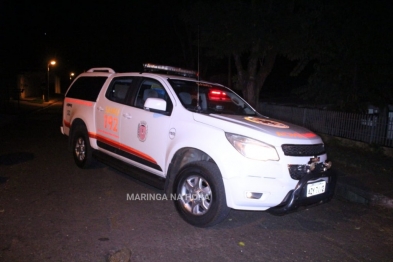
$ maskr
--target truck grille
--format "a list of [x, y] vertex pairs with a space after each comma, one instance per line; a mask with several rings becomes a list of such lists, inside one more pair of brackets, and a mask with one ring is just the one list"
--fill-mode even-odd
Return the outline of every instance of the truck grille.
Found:
[[281, 146], [283, 151], [286, 156], [314, 156], [324, 154], [325, 152], [324, 144], [306, 145], [299, 145], [285, 144]]

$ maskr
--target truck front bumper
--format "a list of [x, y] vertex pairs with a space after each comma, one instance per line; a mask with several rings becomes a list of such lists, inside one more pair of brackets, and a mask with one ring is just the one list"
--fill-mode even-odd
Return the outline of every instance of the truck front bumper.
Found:
[[[278, 205], [267, 210], [271, 213], [275, 215], [283, 215], [295, 211], [300, 207], [309, 205], [325, 203], [331, 200], [334, 194], [337, 180], [337, 176], [334, 170], [330, 169], [322, 173], [316, 171], [312, 171], [302, 177], [294, 189], [288, 192], [288, 193], [282, 202]], [[320, 181], [326, 181], [326, 187], [324, 193], [312, 196], [307, 197], [307, 190], [308, 184], [317, 182]]]

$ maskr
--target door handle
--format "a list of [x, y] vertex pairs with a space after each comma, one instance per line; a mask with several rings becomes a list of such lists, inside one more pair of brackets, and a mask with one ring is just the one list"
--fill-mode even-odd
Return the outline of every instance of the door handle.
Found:
[[98, 109], [96, 110], [103, 111], [104, 111], [104, 108], [100, 106], [96, 108]]
[[131, 119], [132, 117], [133, 116], [128, 113], [123, 113], [123, 117], [128, 118], [126, 119]]

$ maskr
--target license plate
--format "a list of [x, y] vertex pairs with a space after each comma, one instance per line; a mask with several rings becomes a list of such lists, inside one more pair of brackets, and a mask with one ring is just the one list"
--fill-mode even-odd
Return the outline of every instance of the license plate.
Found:
[[326, 188], [326, 181], [319, 181], [321, 182], [312, 183], [307, 185], [307, 197], [309, 197], [324, 193]]

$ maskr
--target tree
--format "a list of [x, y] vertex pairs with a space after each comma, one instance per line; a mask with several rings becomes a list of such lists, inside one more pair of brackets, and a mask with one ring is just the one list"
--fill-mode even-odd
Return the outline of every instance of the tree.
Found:
[[298, 60], [298, 65], [294, 68], [293, 75], [298, 74], [311, 59], [315, 58], [315, 53], [312, 47], [315, 41], [312, 31], [319, 14], [319, 1], [307, 1], [278, 1], [270, 0], [252, 1], [229, 0], [213, 2], [201, 1], [192, 5], [184, 17], [186, 22], [192, 24], [194, 28], [200, 31], [200, 46], [207, 49], [209, 55], [218, 58], [233, 56], [237, 72], [235, 88], [241, 90], [245, 99], [255, 107], [258, 103], [261, 90], [275, 63], [277, 54], [281, 54], [292, 60]]

